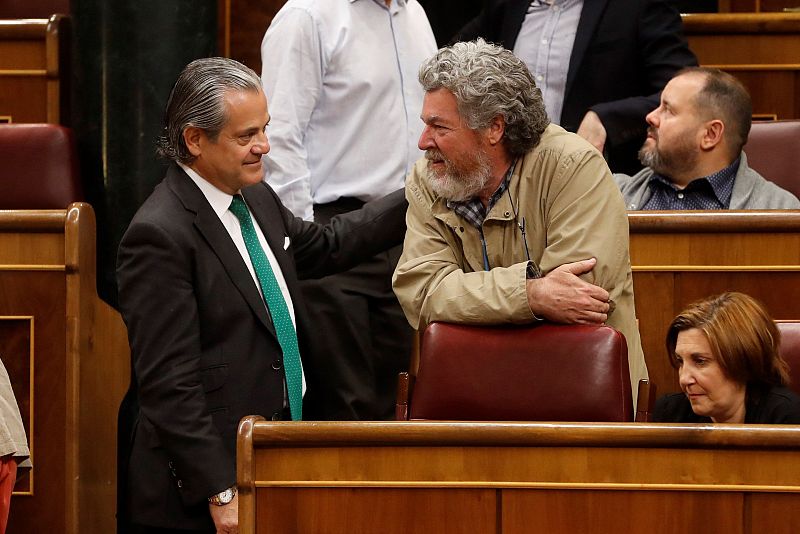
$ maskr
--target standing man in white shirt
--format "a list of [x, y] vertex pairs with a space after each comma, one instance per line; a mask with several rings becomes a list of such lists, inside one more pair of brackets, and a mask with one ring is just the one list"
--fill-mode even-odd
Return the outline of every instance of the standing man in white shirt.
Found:
[[[416, 77], [420, 64], [437, 51], [436, 42], [424, 11], [416, 0], [288, 0], [272, 21], [261, 44], [262, 82], [273, 111], [269, 131], [273, 148], [267, 156], [265, 178], [288, 208], [305, 219], [321, 222], [402, 187], [405, 176], [421, 154], [416, 144], [423, 125], [419, 119], [424, 94]], [[407, 369], [413, 334], [391, 289], [391, 277], [400, 253], [399, 247], [344, 273], [304, 284], [304, 294], [316, 303], [310, 311], [318, 330], [314, 350], [318, 368], [327, 375], [327, 388], [319, 398], [307, 399], [305, 406], [310, 418], [375, 420], [392, 418], [397, 372]]]

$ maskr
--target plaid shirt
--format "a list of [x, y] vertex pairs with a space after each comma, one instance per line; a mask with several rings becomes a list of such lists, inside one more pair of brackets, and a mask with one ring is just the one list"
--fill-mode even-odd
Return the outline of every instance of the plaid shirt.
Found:
[[648, 210], [705, 210], [728, 209], [730, 202], [736, 174], [738, 170], [740, 160], [738, 157], [731, 165], [709, 176], [691, 181], [685, 188], [679, 189], [666, 178], [658, 174], [654, 174], [649, 180], [649, 187], [651, 191], [651, 197], [641, 209]]
[[475, 197], [463, 202], [459, 202], [447, 201], [446, 206], [464, 219], [471, 225], [481, 231], [483, 223], [488, 213], [505, 192], [508, 188], [516, 162], [509, 167], [504, 179], [497, 189], [490, 198], [488, 204], [485, 208], [479, 197]]

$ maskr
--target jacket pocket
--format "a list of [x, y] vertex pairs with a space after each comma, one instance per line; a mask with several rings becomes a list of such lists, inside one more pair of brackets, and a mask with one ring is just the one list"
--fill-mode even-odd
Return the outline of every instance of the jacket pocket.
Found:
[[228, 373], [228, 364], [217, 364], [207, 367], [201, 368], [200, 373], [202, 387], [205, 393], [211, 393], [220, 389], [223, 387], [226, 381]]

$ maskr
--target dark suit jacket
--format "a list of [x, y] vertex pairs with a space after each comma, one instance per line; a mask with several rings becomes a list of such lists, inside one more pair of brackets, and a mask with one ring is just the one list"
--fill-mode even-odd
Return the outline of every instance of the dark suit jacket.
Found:
[[[122, 239], [118, 256], [119, 304], [129, 332], [133, 366], [132, 386], [120, 415], [121, 478], [129, 477], [123, 489], [123, 515], [137, 523], [162, 527], [205, 528], [213, 526], [208, 511], [207, 497], [235, 484], [235, 448], [237, 424], [244, 415], [255, 414], [280, 418], [284, 400], [281, 350], [265, 305], [233, 241], [200, 190], [177, 165], [171, 165], [164, 180], [140, 208]], [[402, 240], [406, 204], [401, 191], [334, 220], [324, 227], [295, 218], [266, 184], [258, 184], [242, 192], [279, 263], [294, 304], [299, 345], [308, 387], [303, 412], [313, 412], [315, 386], [322, 377], [315, 376], [313, 356], [308, 352], [310, 328], [297, 282], [298, 277], [316, 277], [349, 267], [356, 262]]]
[[[670, 0], [585, 0], [570, 60], [560, 125], [570, 131], [576, 131], [587, 111], [592, 110], [598, 114], [607, 131], [606, 151], [613, 172], [635, 172], [642, 168], [635, 156], [645, 139], [646, 127], [645, 116], [659, 105], [660, 90], [681, 67], [697, 65], [696, 59], [683, 38], [681, 18]], [[513, 49], [531, 0], [499, 0], [492, 3], [458, 33], [456, 40], [470, 40], [480, 37]]]

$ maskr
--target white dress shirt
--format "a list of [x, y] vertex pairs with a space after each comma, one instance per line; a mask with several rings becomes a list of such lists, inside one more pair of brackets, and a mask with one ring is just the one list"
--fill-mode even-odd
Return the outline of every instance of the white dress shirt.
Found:
[[307, 220], [313, 219], [313, 204], [331, 202], [343, 197], [373, 200], [403, 187], [405, 176], [421, 154], [416, 145], [423, 126], [420, 116], [424, 94], [417, 78], [420, 63], [437, 52], [436, 43], [425, 13], [416, 0], [394, 0], [389, 8], [382, 0], [288, 0], [274, 18], [262, 41], [262, 79], [271, 117], [268, 131], [272, 151], [265, 157], [266, 179], [291, 211]]
[[542, 93], [546, 111], [551, 122], [560, 124], [571, 54], [583, 5], [583, 0], [543, 0], [533, 3], [528, 9], [514, 47], [514, 52], [528, 67]]
[[[220, 190], [201, 176], [191, 168], [183, 164], [178, 164], [188, 175], [199, 188], [224, 226], [240, 254], [263, 300], [263, 293], [243, 237], [240, 223], [238, 219], [229, 209], [233, 196]], [[273, 252], [268, 244], [260, 227], [248, 206], [253, 224], [259, 243], [264, 251], [277, 281], [286, 304], [293, 324], [296, 330], [295, 314], [291, 297], [284, 276]], [[302, 390], [305, 394], [306, 386], [304, 372], [302, 375]]]

